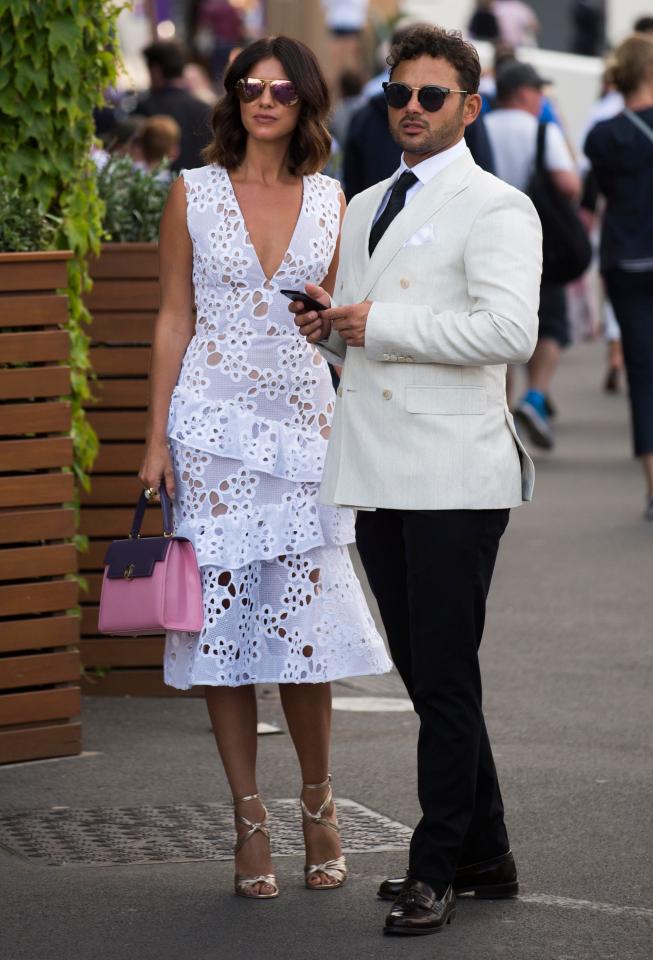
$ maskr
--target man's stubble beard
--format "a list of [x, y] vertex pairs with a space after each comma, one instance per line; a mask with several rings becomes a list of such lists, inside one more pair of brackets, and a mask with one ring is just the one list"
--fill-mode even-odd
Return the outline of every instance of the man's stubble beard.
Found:
[[435, 130], [426, 129], [427, 138], [416, 145], [414, 138], [403, 138], [399, 125], [394, 129], [390, 128], [391, 136], [404, 152], [416, 155], [440, 153], [458, 140], [462, 123], [463, 107], [450, 123]]

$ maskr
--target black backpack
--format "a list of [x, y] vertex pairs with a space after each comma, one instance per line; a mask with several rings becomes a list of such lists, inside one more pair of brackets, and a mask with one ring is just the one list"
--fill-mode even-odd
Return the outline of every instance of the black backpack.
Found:
[[588, 235], [570, 200], [560, 193], [544, 165], [545, 136], [547, 124], [543, 122], [538, 127], [535, 167], [527, 191], [540, 217], [543, 233], [543, 265], [542, 282], [564, 285], [578, 278], [588, 269], [592, 256], [592, 249]]

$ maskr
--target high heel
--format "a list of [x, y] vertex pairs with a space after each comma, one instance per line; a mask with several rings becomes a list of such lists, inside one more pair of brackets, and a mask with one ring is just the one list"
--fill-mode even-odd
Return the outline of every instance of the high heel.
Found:
[[[341, 856], [319, 864], [307, 864], [304, 868], [305, 886], [311, 890], [329, 890], [339, 888], [345, 883], [348, 873], [345, 857]], [[302, 814], [305, 820], [331, 829], [339, 836], [340, 832], [338, 824], [324, 817], [324, 813], [333, 803], [333, 792], [331, 786], [331, 775], [329, 774], [326, 780], [318, 784], [303, 784], [304, 789], [318, 789], [328, 786], [327, 795], [315, 813], [310, 811], [300, 796], [300, 802]], [[309, 879], [317, 874], [323, 874], [333, 882], [327, 883], [313, 884], [309, 883]]]
[[[235, 874], [235, 891], [236, 895], [252, 899], [274, 899], [280, 894], [275, 874], [250, 877], [240, 874]], [[254, 822], [239, 814], [235, 813], [235, 821], [247, 827], [247, 832], [238, 836], [234, 849], [234, 855], [237, 855], [247, 841], [258, 832], [262, 833], [269, 842], [270, 836], [267, 811], [262, 803], [264, 814], [263, 820]], [[252, 800], [260, 800], [259, 793], [232, 800], [234, 807], [239, 803]], [[253, 888], [258, 884], [263, 884], [274, 889], [272, 893], [255, 892]]]

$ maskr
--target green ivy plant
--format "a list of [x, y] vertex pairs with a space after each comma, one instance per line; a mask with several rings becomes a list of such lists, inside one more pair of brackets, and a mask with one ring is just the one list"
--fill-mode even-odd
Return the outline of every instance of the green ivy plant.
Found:
[[103, 224], [106, 239], [113, 242], [151, 242], [157, 240], [160, 220], [170, 187], [170, 181], [163, 166], [150, 172], [135, 168], [130, 157], [117, 155], [111, 157], [98, 174], [98, 191], [104, 205]]
[[98, 194], [91, 150], [94, 138], [93, 109], [102, 103], [104, 90], [116, 81], [116, 19], [124, 3], [107, 0], [0, 0], [0, 175], [7, 178], [18, 194], [34, 197], [43, 212], [58, 219], [53, 246], [74, 251], [68, 270], [68, 281], [71, 383], [75, 476], [88, 489], [88, 474], [98, 449], [97, 439], [86, 418], [82, 407], [90, 395], [88, 380], [90, 375], [89, 340], [83, 326], [90, 318], [81, 298], [90, 285], [85, 257], [98, 252], [102, 235], [102, 202]]

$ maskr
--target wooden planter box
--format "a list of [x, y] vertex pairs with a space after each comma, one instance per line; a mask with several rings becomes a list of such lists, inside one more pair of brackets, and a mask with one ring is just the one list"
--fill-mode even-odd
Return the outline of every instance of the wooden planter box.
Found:
[[0, 763], [75, 754], [81, 751], [80, 698], [79, 617], [71, 611], [78, 603], [76, 548], [69, 540], [76, 532], [73, 476], [69, 469], [72, 463], [70, 384], [66, 297], [55, 291], [67, 287], [67, 262], [72, 254], [65, 252], [0, 254]]
[[[100, 256], [89, 265], [94, 287], [86, 301], [93, 318], [90, 330], [92, 363], [97, 379], [92, 388], [96, 402], [88, 406], [88, 416], [100, 439], [100, 451], [92, 472], [92, 490], [82, 494], [81, 529], [90, 539], [90, 551], [80, 557], [81, 570], [89, 585], [89, 593], [82, 597], [82, 659], [85, 669], [83, 692], [101, 695], [166, 696], [177, 694], [162, 682], [163, 637], [118, 638], [104, 637], [98, 633], [97, 620], [104, 555], [110, 540], [128, 535], [136, 501], [142, 488], [137, 476], [143, 456], [148, 392], [148, 376], [152, 335], [159, 304], [158, 253], [156, 244], [104, 244]], [[161, 532], [160, 507], [147, 509], [142, 532], [152, 534]]]

